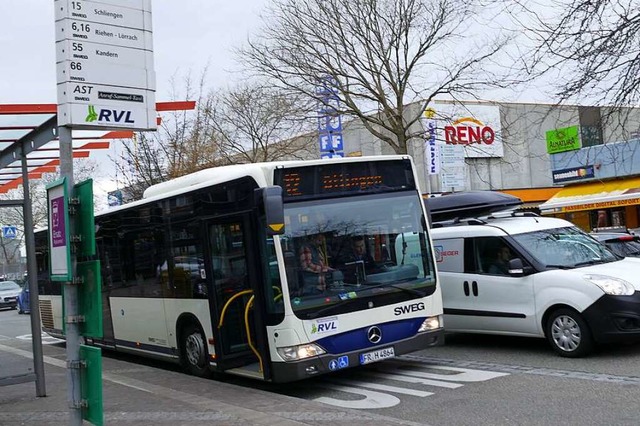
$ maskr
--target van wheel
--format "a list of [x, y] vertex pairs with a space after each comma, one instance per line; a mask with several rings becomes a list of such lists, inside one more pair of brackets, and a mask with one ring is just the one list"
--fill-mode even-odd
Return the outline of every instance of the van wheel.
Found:
[[555, 311], [550, 315], [546, 324], [546, 336], [552, 347], [560, 356], [569, 357], [581, 357], [586, 355], [593, 350], [594, 344], [589, 327], [578, 312], [567, 308], [563, 308]]
[[200, 327], [192, 323], [188, 323], [184, 328], [182, 333], [180, 351], [180, 357], [181, 363], [187, 372], [193, 375], [201, 377], [210, 377], [209, 360], [209, 356], [206, 344], [205, 336]]

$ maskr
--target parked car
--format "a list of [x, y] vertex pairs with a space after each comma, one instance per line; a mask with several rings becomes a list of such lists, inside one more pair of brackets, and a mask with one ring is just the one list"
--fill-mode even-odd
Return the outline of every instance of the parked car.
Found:
[[18, 296], [17, 301], [18, 314], [30, 314], [30, 297], [29, 286], [28, 281], [25, 281], [22, 286], [22, 290]]
[[16, 282], [12, 281], [0, 281], [0, 308], [9, 307], [12, 309], [16, 309], [17, 305], [17, 299], [22, 289]]
[[640, 302], [640, 258], [621, 258], [568, 221], [519, 212], [491, 212], [484, 216], [478, 211], [472, 212], [476, 217], [460, 217], [439, 222], [437, 217], [438, 207], [437, 201], [430, 206], [433, 217], [432, 234], [443, 298], [444, 316], [447, 331], [538, 337], [547, 339], [553, 349], [561, 356], [576, 357], [587, 355], [596, 344], [605, 344], [616, 341], [633, 342], [640, 340], [640, 316], [637, 308]]
[[597, 240], [604, 244], [613, 252], [618, 255], [626, 257], [630, 256], [635, 257], [640, 257], [640, 236], [631, 234], [627, 232], [593, 232], [589, 234]]

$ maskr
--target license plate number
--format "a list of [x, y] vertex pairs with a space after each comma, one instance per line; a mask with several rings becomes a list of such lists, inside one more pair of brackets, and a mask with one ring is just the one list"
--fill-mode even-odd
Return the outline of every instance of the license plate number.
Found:
[[366, 353], [360, 354], [360, 364], [367, 364], [379, 361], [385, 359], [392, 358], [395, 356], [394, 347], [389, 347]]

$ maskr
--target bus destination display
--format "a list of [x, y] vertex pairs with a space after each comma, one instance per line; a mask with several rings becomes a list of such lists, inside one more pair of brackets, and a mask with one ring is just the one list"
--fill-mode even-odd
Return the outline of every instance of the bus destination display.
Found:
[[415, 189], [415, 185], [409, 161], [405, 160], [393, 160], [395, 161], [347, 163], [289, 168], [275, 170], [274, 183], [283, 187], [284, 199], [301, 198], [311, 198], [319, 196], [360, 193], [373, 193]]

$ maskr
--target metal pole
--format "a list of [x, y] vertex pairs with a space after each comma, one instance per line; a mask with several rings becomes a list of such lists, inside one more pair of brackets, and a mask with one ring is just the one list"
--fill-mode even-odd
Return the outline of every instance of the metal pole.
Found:
[[34, 231], [32, 209], [29, 187], [27, 158], [20, 146], [23, 186], [23, 202], [22, 202], [24, 221], [25, 241], [27, 260], [27, 273], [30, 296], [30, 316], [32, 336], [32, 343], [34, 370], [36, 377], [36, 396], [41, 397], [46, 396], [46, 391], [41, 332], [41, 319], [39, 307], [39, 296]]
[[[67, 318], [78, 318], [78, 288], [71, 282], [67, 282], [63, 284], [65, 310], [65, 322], [66, 330], [65, 334], [66, 340], [67, 368], [68, 387], [67, 392], [70, 412], [70, 426], [81, 426], [83, 422], [81, 406], [81, 382], [79, 365], [81, 337], [79, 331], [79, 326], [77, 322], [67, 321]], [[70, 127], [59, 126], [60, 164], [60, 177], [66, 177], [67, 193], [72, 197], [74, 181], [73, 177], [72, 132]], [[75, 254], [71, 253], [71, 276], [76, 277], [76, 263]], [[73, 220], [70, 220], [70, 235], [74, 235]]]

